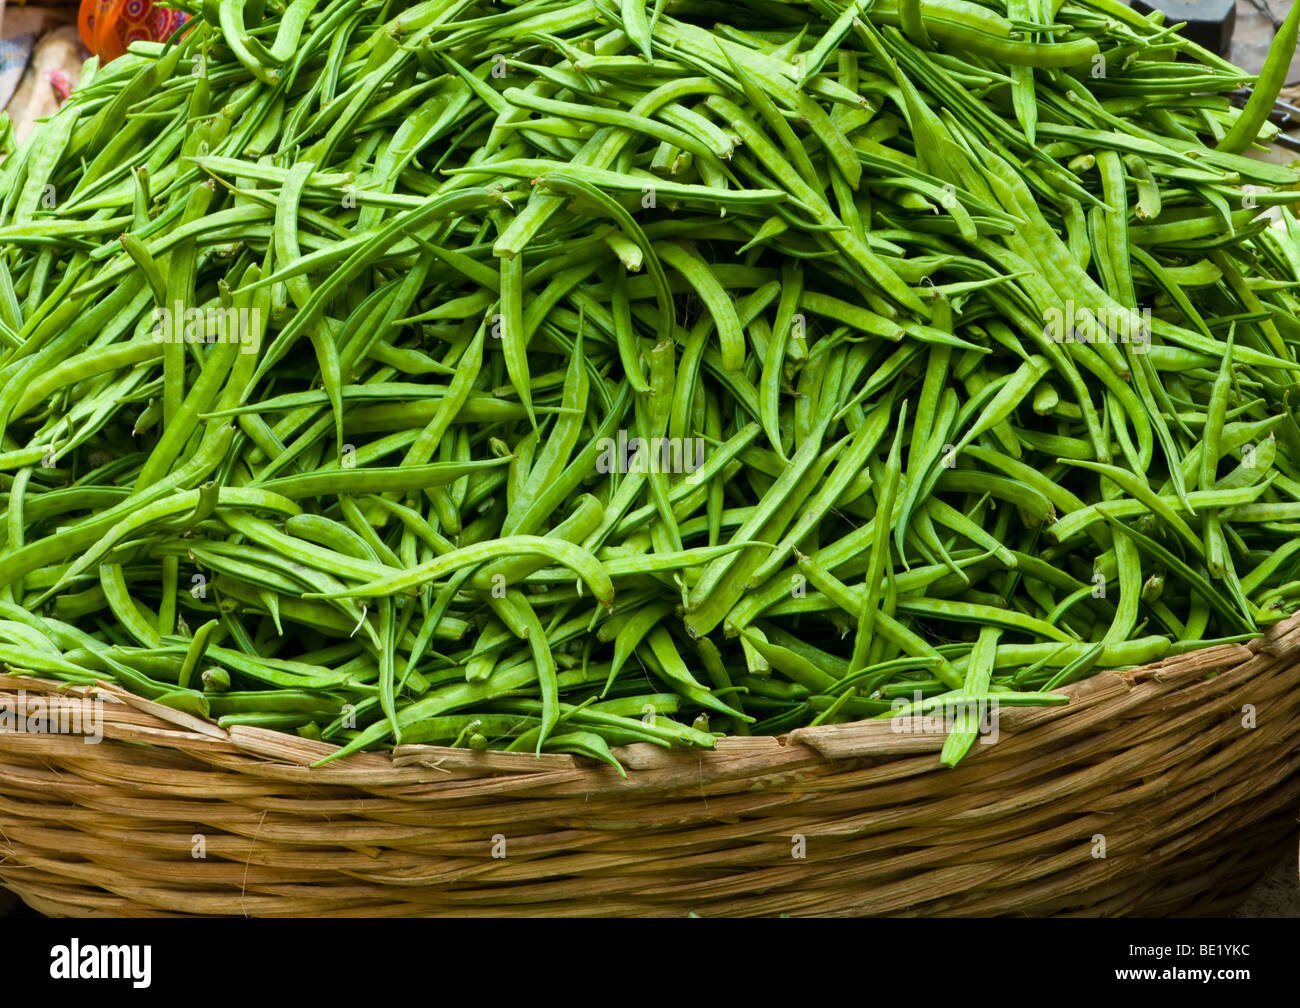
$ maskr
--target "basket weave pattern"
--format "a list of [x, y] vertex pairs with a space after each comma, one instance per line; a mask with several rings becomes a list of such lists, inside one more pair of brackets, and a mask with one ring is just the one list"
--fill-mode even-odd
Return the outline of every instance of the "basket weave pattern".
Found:
[[0, 708], [16, 709], [19, 689], [57, 708], [102, 702], [102, 743], [68, 735], [0, 732], [0, 882], [46, 914], [401, 915], [813, 915], [1172, 914], [1225, 912], [1276, 861], [1300, 811], [1300, 620], [1290, 619], [1249, 645], [1221, 645], [1123, 673], [1103, 673], [1066, 689], [1073, 699], [1066, 707], [1002, 711], [998, 742], [978, 746], [956, 770], [938, 766], [942, 735], [900, 734], [886, 720], [804, 729], [782, 738], [727, 738], [712, 752], [677, 752], [638, 744], [618, 751], [630, 778], [576, 758], [409, 746], [309, 767], [334, 747], [259, 728], [223, 729], [108, 687], [83, 690], [0, 675]]

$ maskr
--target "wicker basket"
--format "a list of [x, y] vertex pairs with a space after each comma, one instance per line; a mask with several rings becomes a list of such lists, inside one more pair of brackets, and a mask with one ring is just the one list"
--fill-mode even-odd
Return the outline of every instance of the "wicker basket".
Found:
[[110, 688], [84, 694], [16, 677], [0, 677], [0, 707], [15, 708], [19, 688], [57, 708], [102, 706], [100, 745], [71, 735], [0, 733], [0, 881], [46, 914], [423, 915], [790, 915], [1211, 914], [1226, 912], [1278, 858], [1300, 810], [1300, 620], [1291, 619], [1250, 645], [1218, 646], [1123, 673], [1104, 673], [1071, 687], [1068, 707], [1003, 711], [997, 744], [981, 745], [955, 770], [938, 766], [939, 736], [896, 733], [885, 720], [799, 730], [784, 738], [725, 738], [714, 752], [675, 752], [639, 745], [620, 750], [630, 779], [578, 759], [415, 746], [308, 767], [333, 747], [262, 729], [223, 729]]

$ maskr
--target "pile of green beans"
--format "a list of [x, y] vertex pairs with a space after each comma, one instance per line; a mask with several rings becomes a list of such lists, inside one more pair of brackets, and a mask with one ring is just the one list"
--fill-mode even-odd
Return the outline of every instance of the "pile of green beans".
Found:
[[[578, 754], [616, 764], [611, 745], [712, 746], [721, 734], [762, 734], [957, 705], [1063, 703], [1059, 687], [1093, 673], [1259, 632], [1300, 601], [1300, 296], [1300, 175], [1242, 152], [1269, 136], [1263, 97], [1238, 112], [1224, 96], [1253, 78], [1115, 0], [657, 0], [206, 0], [180, 34], [93, 70], [68, 104], [0, 165], [0, 667], [81, 685], [105, 680], [189, 713], [340, 742], [343, 752], [410, 743]], [[973, 745], [977, 724], [959, 713], [942, 758], [954, 764]]]

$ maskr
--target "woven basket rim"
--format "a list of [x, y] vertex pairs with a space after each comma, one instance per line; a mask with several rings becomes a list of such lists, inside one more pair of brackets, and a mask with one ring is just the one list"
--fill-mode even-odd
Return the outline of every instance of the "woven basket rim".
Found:
[[[777, 736], [723, 736], [713, 749], [668, 749], [643, 742], [611, 750], [630, 773], [625, 781], [608, 765], [574, 755], [517, 753], [422, 744], [400, 745], [390, 750], [353, 753], [317, 768], [311, 765], [339, 750], [341, 746], [271, 729], [241, 726], [223, 729], [214, 722], [149, 701], [109, 682], [80, 686], [23, 675], [0, 673], [0, 705], [18, 692], [81, 703], [103, 700], [103, 716], [124, 738], [177, 749], [232, 749], [261, 763], [305, 770], [342, 784], [357, 776], [376, 781], [389, 774], [391, 783], [549, 774], [586, 775], [598, 789], [634, 784], [639, 770], [689, 766], [702, 776], [743, 774], [748, 763], [770, 767], [774, 758], [791, 769], [849, 759], [888, 759], [940, 751], [946, 734], [900, 734], [891, 719], [866, 719], [842, 724], [805, 727]], [[1010, 735], [1041, 722], [1081, 715], [1091, 706], [1111, 703], [1149, 683], [1168, 689], [1174, 680], [1200, 678], [1250, 662], [1262, 653], [1274, 659], [1300, 652], [1300, 613], [1282, 620], [1246, 643], [1221, 643], [1172, 655], [1125, 670], [1105, 670], [1054, 691], [1070, 696], [1067, 705], [1002, 709], [999, 713], [999, 741], [976, 747], [963, 762], [979, 760], [982, 751], [997, 750]]]
[[[1218, 644], [1126, 670], [1102, 672], [1062, 690], [1072, 701], [1062, 707], [1001, 709], [999, 738], [948, 769], [937, 759], [945, 734], [894, 734], [888, 720], [863, 721], [772, 736], [721, 738], [715, 751], [629, 746], [618, 752], [629, 775], [567, 755], [483, 752], [424, 745], [352, 755], [318, 768], [309, 765], [338, 747], [270, 729], [218, 726], [105, 685], [72, 686], [25, 676], [0, 676], [0, 705], [26, 692], [29, 712], [97, 714], [81, 738], [64, 725], [17, 725], [0, 736], [0, 879], [33, 905], [57, 914], [304, 916], [517, 916], [766, 915], [1158, 914], [1220, 911], [1276, 860], [1276, 848], [1291, 836], [1300, 788], [1300, 620], [1291, 619], [1247, 643]], [[193, 833], [209, 838], [208, 860], [193, 864]], [[512, 856], [498, 860], [488, 847], [508, 835]], [[807, 861], [791, 856], [796, 836], [816, 854]], [[1092, 848], [1101, 833], [1108, 849], [1100, 859]]]

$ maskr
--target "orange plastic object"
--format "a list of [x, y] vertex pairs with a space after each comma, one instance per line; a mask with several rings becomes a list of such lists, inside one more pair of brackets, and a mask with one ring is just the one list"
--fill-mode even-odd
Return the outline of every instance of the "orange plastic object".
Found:
[[156, 5], [150, 0], [80, 0], [78, 26], [82, 43], [104, 64], [126, 53], [127, 45], [136, 40], [163, 41], [171, 36], [187, 19], [187, 15], [182, 12]]

